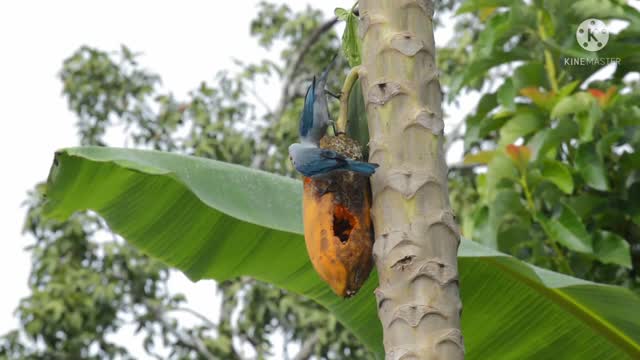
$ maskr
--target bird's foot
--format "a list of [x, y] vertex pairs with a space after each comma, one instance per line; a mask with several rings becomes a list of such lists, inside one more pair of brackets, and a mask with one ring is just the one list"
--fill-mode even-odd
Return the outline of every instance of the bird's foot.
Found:
[[336, 99], [340, 99], [341, 97], [341, 93], [337, 93], [337, 94], [330, 91], [326, 89], [325, 88], [325, 92], [332, 97]]

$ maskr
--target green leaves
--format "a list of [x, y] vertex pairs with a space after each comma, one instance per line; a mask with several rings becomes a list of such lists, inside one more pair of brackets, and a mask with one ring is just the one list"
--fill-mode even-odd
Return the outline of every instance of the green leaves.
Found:
[[593, 133], [596, 123], [602, 118], [602, 111], [595, 98], [589, 92], [580, 92], [573, 95], [562, 98], [555, 106], [551, 112], [551, 116], [556, 118], [565, 116], [575, 114], [575, 119], [579, 126], [579, 137], [581, 141], [588, 142], [593, 140]]
[[488, 70], [499, 65], [521, 60], [526, 59], [526, 55], [522, 53], [496, 51], [490, 57], [478, 59], [467, 66], [461, 73], [454, 76], [451, 82], [451, 93], [458, 93], [463, 88], [479, 80], [483, 80]]
[[[51, 217], [62, 219], [77, 210], [94, 209], [107, 221], [112, 229], [146, 253], [182, 271], [193, 281], [206, 278], [222, 281], [245, 275], [309, 297], [328, 308], [374, 352], [381, 352], [381, 331], [375, 315], [375, 299], [371, 295], [376, 283], [376, 276], [372, 276], [357, 296], [345, 302], [335, 296], [316, 274], [308, 260], [302, 235], [301, 184], [295, 180], [226, 163], [199, 158], [156, 152], [91, 147], [66, 150], [57, 154], [56, 159], [59, 165], [52, 168], [47, 194], [49, 199], [46, 209]], [[368, 321], [361, 321], [364, 312], [369, 312]]]
[[592, 0], [580, 0], [572, 3], [571, 6], [572, 10], [585, 19], [590, 17], [605, 18], [620, 18], [632, 21], [640, 21], [640, 14], [636, 8], [625, 4], [625, 2], [604, 1]]
[[602, 230], [597, 230], [594, 237], [589, 233], [576, 212], [570, 207], [565, 204], [561, 204], [560, 216], [556, 219], [548, 219], [542, 216], [538, 216], [537, 219], [540, 223], [547, 234], [555, 241], [572, 250], [583, 253], [592, 255], [601, 262], [617, 264], [631, 269], [631, 262], [629, 246], [626, 240], [614, 233]]
[[625, 239], [614, 233], [607, 231], [601, 230], [596, 233], [594, 244], [594, 249], [599, 260], [606, 263], [614, 263], [628, 268], [632, 268], [629, 245]]
[[555, 118], [587, 111], [589, 110], [594, 102], [594, 98], [588, 93], [584, 92], [580, 92], [570, 96], [566, 97], [559, 101], [555, 106], [551, 112], [551, 116]]
[[577, 214], [571, 208], [564, 204], [561, 204], [560, 216], [556, 219], [548, 219], [542, 216], [538, 216], [537, 220], [540, 222], [548, 236], [555, 241], [572, 250], [579, 252], [591, 254], [593, 253], [592, 239]]
[[515, 69], [513, 73], [513, 80], [515, 89], [518, 91], [524, 88], [530, 87], [539, 88], [549, 88], [545, 67], [543, 63], [535, 61], [531, 61], [524, 64]]
[[[381, 329], [377, 317], [377, 309], [373, 292], [378, 278], [374, 273], [356, 297], [346, 300], [336, 297], [314, 272], [307, 258], [302, 233], [300, 204], [301, 184], [293, 180], [225, 163], [158, 152], [100, 148], [75, 148], [59, 152], [49, 178], [47, 212], [51, 216], [62, 220], [78, 210], [92, 209], [101, 215], [113, 230], [146, 253], [183, 271], [192, 279], [211, 278], [219, 281], [239, 276], [250, 276], [307, 296], [326, 307], [379, 358], [383, 357]], [[586, 359], [640, 357], [640, 314], [633, 310], [640, 306], [640, 298], [625, 289], [595, 284], [537, 268], [469, 241], [463, 241], [459, 256], [461, 294], [464, 304], [463, 328], [467, 357], [471, 359], [510, 357], [520, 359], [567, 357]], [[568, 214], [554, 220], [566, 226]], [[581, 233], [570, 228], [572, 235]]]
[[349, 11], [343, 8], [335, 8], [334, 13], [334, 14], [338, 19], [342, 21], [346, 21], [350, 13]]
[[520, 243], [528, 240], [526, 236], [526, 229], [530, 227], [530, 217], [517, 192], [509, 189], [497, 191], [495, 198], [491, 204], [489, 212], [489, 225], [491, 230], [490, 234], [492, 237], [486, 244], [491, 246], [497, 249], [499, 244], [501, 248], [514, 248]]
[[[640, 45], [637, 40], [640, 33], [640, 12], [619, 1], [580, 0], [569, 4], [561, 1], [526, 1], [464, 0], [457, 9], [458, 14], [466, 13], [458, 22], [454, 38], [441, 54], [439, 65], [450, 72], [449, 97], [455, 100], [460, 91], [478, 92], [479, 103], [465, 119], [464, 163], [489, 164], [475, 173], [457, 171], [450, 175], [451, 202], [460, 219], [466, 236], [534, 264], [593, 280], [621, 284], [637, 290], [640, 284], [638, 271], [628, 271], [630, 253], [639, 242], [637, 227], [640, 223], [639, 186], [640, 157], [636, 149], [640, 148], [640, 89], [624, 80], [640, 65]], [[591, 17], [606, 20], [621, 20], [628, 26], [610, 38], [606, 48], [596, 54], [589, 53], [580, 47], [575, 38], [577, 24]], [[595, 74], [605, 66], [605, 58], [619, 59], [613, 75]], [[593, 60], [593, 65], [572, 65], [569, 57]], [[473, 18], [474, 27], [466, 26], [469, 17]]]
[[593, 134], [596, 124], [602, 116], [602, 112], [598, 104], [594, 101], [591, 106], [590, 110], [586, 113], [581, 113], [576, 115], [576, 119], [579, 125], [579, 137], [581, 141], [586, 142], [592, 141], [594, 139]]
[[[486, 22], [482, 30], [477, 32], [477, 39], [474, 43], [467, 66], [462, 67], [460, 73], [452, 75], [451, 92], [456, 93], [465, 86], [479, 89], [485, 80], [485, 76], [489, 69], [518, 60], [531, 60], [532, 56], [530, 50], [514, 45], [519, 43], [518, 36], [519, 32], [528, 31], [534, 26], [535, 18], [535, 13], [530, 11], [522, 1], [473, 0], [463, 3], [458, 10], [458, 14], [478, 11], [481, 22]], [[508, 11], [494, 11], [499, 7], [508, 7]], [[518, 79], [514, 79], [515, 90], [519, 89]], [[544, 81], [544, 77], [539, 77], [536, 82]]]
[[463, 160], [464, 165], [465, 164], [488, 164], [491, 160], [495, 154], [495, 151], [479, 151], [479, 152], [472, 154], [466, 155]]
[[533, 158], [536, 159], [548, 156], [554, 159], [557, 151], [561, 144], [568, 142], [573, 138], [577, 136], [578, 130], [576, 123], [571, 121], [560, 121], [555, 128], [548, 129], [544, 129], [535, 134], [530, 141], [530, 145], [533, 150]]
[[334, 12], [338, 19], [346, 22], [345, 29], [342, 38], [342, 48], [345, 56], [350, 66], [354, 67], [361, 64], [361, 47], [362, 47], [358, 33], [358, 18], [353, 11], [349, 11], [341, 8], [336, 8]]
[[586, 184], [595, 189], [603, 191], [607, 191], [609, 188], [605, 166], [601, 155], [597, 152], [595, 144], [591, 143], [583, 144], [578, 148], [576, 158], [576, 165]]
[[497, 94], [499, 103], [507, 110], [515, 110], [515, 100], [516, 92], [513, 83], [511, 79], [507, 79], [503, 85], [499, 88]]
[[567, 194], [571, 194], [574, 188], [574, 184], [572, 176], [570, 171], [565, 165], [558, 161], [552, 160], [543, 160], [541, 166], [541, 173], [543, 177], [556, 185], [562, 191]]
[[508, 121], [500, 130], [500, 144], [504, 145], [512, 143], [519, 138], [527, 135], [541, 128], [544, 123], [543, 119], [535, 113], [527, 111], [520, 111], [510, 119]]
[[466, 0], [460, 7], [457, 12], [457, 14], [461, 14], [474, 11], [477, 11], [483, 8], [492, 7], [510, 6], [513, 2], [512, 0]]
[[492, 200], [494, 192], [498, 189], [500, 182], [505, 179], [511, 181], [517, 179], [518, 175], [518, 171], [514, 162], [508, 157], [503, 152], [494, 154], [488, 164], [487, 181], [486, 186], [489, 200]]
[[368, 150], [369, 136], [366, 109], [362, 93], [361, 84], [359, 78], [354, 84], [349, 95], [347, 117], [348, 121], [347, 126], [347, 135], [353, 139], [357, 140], [363, 149], [363, 156], [366, 161], [368, 158]]

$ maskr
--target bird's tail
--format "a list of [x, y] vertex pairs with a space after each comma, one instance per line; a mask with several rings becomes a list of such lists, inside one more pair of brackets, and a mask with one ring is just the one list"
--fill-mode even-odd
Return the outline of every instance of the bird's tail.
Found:
[[353, 171], [361, 174], [367, 176], [371, 176], [379, 165], [374, 163], [369, 163], [352, 160], [349, 160], [347, 170]]

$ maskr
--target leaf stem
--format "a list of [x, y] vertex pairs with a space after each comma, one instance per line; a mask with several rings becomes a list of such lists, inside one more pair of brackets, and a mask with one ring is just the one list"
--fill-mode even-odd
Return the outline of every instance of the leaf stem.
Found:
[[[545, 62], [545, 66], [551, 87], [554, 93], [558, 93], [559, 88], [557, 80], [557, 74], [554, 61], [553, 60], [551, 52], [547, 49], [544, 50]], [[549, 38], [544, 27], [544, 23], [543, 18], [544, 14], [540, 9], [537, 13], [538, 33], [542, 41], [545, 41]]]
[[345, 80], [341, 91], [340, 102], [340, 109], [339, 116], [337, 122], [337, 129], [339, 133], [345, 133], [346, 131], [348, 108], [348, 101], [351, 90], [354, 84], [359, 77], [360, 66], [354, 66], [350, 71]]
[[520, 181], [520, 183], [523, 188], [529, 209], [529, 210], [533, 215], [535, 212], [535, 206], [532, 195], [529, 189], [526, 176], [526, 172], [524, 171], [523, 171]]
[[557, 255], [555, 261], [558, 267], [566, 274], [574, 276], [574, 274], [566, 258], [562, 252], [556, 241], [551, 237], [547, 237], [547, 243], [551, 246], [553, 250]]

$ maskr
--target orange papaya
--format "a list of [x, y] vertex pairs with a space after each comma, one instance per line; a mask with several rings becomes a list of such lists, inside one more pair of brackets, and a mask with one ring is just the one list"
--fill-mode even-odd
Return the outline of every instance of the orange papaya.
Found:
[[[368, 277], [373, 265], [372, 252], [374, 237], [372, 223], [370, 215], [371, 193], [368, 177], [352, 172], [332, 172], [323, 178], [303, 178], [303, 212], [305, 241], [309, 257], [317, 273], [332, 289], [338, 296], [349, 297], [355, 294]], [[360, 147], [355, 141], [342, 134], [338, 136], [325, 136], [321, 141], [321, 147], [342, 153], [351, 158], [361, 161], [362, 155]]]

